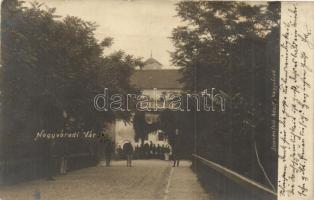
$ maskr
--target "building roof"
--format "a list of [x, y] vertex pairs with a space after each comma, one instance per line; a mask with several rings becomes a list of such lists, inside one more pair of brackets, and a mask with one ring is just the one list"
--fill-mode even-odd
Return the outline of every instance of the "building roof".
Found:
[[150, 64], [154, 64], [155, 63], [159, 65], [162, 65], [160, 62], [155, 59], [151, 57], [149, 58], [144, 62], [144, 66]]
[[151, 57], [149, 58], [143, 63], [145, 65], [141, 68], [144, 70], [155, 69], [161, 69], [163, 65], [158, 61], [155, 59]]
[[181, 89], [183, 88], [183, 84], [179, 82], [179, 78], [180, 80], [182, 78], [182, 74], [176, 69], [161, 69], [155, 70], [157, 69], [153, 70], [136, 70], [131, 77], [131, 84], [135, 85], [137, 88], [142, 89], [151, 89], [155, 88], [160, 89]]

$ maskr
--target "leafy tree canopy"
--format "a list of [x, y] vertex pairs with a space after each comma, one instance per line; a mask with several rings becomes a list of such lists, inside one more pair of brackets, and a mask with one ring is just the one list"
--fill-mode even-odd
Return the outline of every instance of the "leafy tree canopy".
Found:
[[98, 26], [94, 23], [85, 21], [77, 17], [67, 16], [63, 18], [56, 16], [54, 8], [46, 8], [38, 3], [34, 3], [29, 7], [23, 7], [23, 1], [12, 0], [2, 2], [2, 58], [1, 79], [1, 99], [3, 115], [8, 129], [14, 132], [29, 131], [41, 129], [56, 130], [65, 128], [65, 116], [73, 118], [76, 122], [72, 125], [72, 129], [91, 129], [98, 130], [103, 126], [103, 122], [119, 118], [129, 121], [130, 113], [121, 113], [97, 112], [93, 107], [93, 99], [96, 94], [102, 93], [105, 87], [113, 91], [123, 94], [130, 92], [139, 92], [130, 85], [130, 78], [135, 66], [140, 64], [141, 60], [121, 51], [116, 52], [108, 56], [104, 56], [104, 52], [113, 42], [113, 38], [105, 38], [101, 41], [96, 40], [94, 32]]

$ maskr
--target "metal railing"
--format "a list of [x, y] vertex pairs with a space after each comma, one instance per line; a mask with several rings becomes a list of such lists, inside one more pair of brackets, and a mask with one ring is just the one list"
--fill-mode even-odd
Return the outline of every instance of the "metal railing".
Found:
[[235, 172], [223, 166], [211, 161], [204, 158], [198, 155], [194, 154], [192, 154], [193, 158], [199, 161], [208, 167], [209, 167], [212, 169], [213, 169], [224, 176], [236, 182], [245, 186], [252, 187], [264, 192], [273, 197], [277, 197], [277, 193], [276, 192], [257, 182]]

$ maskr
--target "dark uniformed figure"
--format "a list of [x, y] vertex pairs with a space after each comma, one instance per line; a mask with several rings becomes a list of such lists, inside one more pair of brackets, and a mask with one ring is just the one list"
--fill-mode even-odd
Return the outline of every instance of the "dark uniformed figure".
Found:
[[55, 141], [51, 140], [53, 141], [49, 141], [48, 146], [46, 160], [47, 158], [46, 165], [48, 175], [47, 180], [49, 181], [53, 181], [56, 179], [53, 177], [55, 173], [55, 161], [54, 157], [55, 151]]
[[127, 163], [127, 167], [131, 167], [132, 166], [132, 162], [133, 150], [134, 152], [131, 142], [129, 142], [123, 145], [123, 151], [126, 157]]
[[109, 167], [111, 162], [112, 155], [114, 151], [114, 145], [112, 141], [110, 140], [112, 139], [107, 139], [105, 142], [105, 154], [106, 166]]
[[173, 165], [173, 167], [177, 166], [178, 168], [179, 164], [181, 157], [182, 152], [181, 151], [181, 146], [179, 134], [179, 130], [177, 129], [176, 128], [175, 133], [174, 142], [172, 148]]

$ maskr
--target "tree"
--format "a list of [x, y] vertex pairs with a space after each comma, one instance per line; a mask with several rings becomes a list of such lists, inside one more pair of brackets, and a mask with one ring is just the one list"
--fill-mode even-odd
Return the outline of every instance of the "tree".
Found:
[[138, 92], [130, 83], [130, 78], [135, 66], [141, 63], [139, 59], [120, 51], [105, 57], [103, 52], [112, 44], [113, 38], [107, 38], [99, 42], [93, 34], [97, 27], [95, 23], [85, 21], [77, 17], [68, 16], [63, 19], [55, 15], [55, 8], [44, 8], [40, 3], [34, 3], [29, 7], [23, 7], [23, 2], [14, 0], [2, 2], [2, 25], [1, 29], [2, 41], [2, 68], [0, 68], [1, 78], [1, 101], [3, 122], [5, 126], [3, 132], [18, 140], [24, 141], [31, 141], [33, 134], [42, 129], [49, 131], [59, 131], [66, 128], [69, 118], [73, 119], [70, 125], [71, 130], [92, 130], [99, 132], [103, 127], [105, 122], [120, 118], [127, 121], [130, 119], [130, 113], [97, 112], [93, 107], [93, 99], [95, 95], [101, 93], [106, 86], [112, 91], [124, 94], [130, 92]]
[[160, 124], [159, 122], [155, 122], [151, 124], [147, 123], [146, 118], [145, 120], [145, 115], [148, 112], [138, 111], [134, 113], [133, 122], [133, 126], [135, 133], [135, 141], [137, 141], [140, 139], [141, 139], [141, 143], [144, 144], [144, 140], [147, 139], [149, 133], [150, 133], [159, 129], [160, 128]]
[[[184, 83], [186, 91], [199, 93], [205, 89], [217, 88], [227, 94], [227, 105], [225, 113], [215, 113], [201, 112], [194, 116], [190, 116], [190, 122], [197, 116], [197, 123], [192, 123], [191, 126], [196, 126], [197, 142], [197, 153], [242, 173], [250, 172], [246, 175], [261, 181], [265, 181], [256, 170], [255, 160], [251, 159], [251, 163], [247, 164], [248, 158], [254, 157], [252, 142], [259, 138], [271, 138], [270, 126], [268, 126], [271, 116], [267, 111], [271, 108], [270, 101], [272, 81], [270, 71], [278, 66], [268, 63], [269, 57], [266, 53], [268, 44], [271, 41], [269, 35], [277, 34], [273, 38], [279, 38], [278, 30], [280, 11], [280, 4], [275, 2], [266, 4], [248, 4], [244, 2], [210, 2], [206, 1], [196, 2], [183, 2], [177, 3], [177, 14], [183, 21], [182, 25], [175, 28], [172, 34], [172, 40], [176, 50], [171, 54], [173, 64], [180, 66], [183, 74], [182, 82]], [[269, 140], [264, 140], [260, 146], [263, 152], [268, 152]], [[272, 59], [279, 60], [279, 51], [275, 51]], [[277, 166], [273, 165], [269, 169], [275, 170]], [[276, 160], [274, 152], [271, 159]]]

